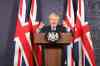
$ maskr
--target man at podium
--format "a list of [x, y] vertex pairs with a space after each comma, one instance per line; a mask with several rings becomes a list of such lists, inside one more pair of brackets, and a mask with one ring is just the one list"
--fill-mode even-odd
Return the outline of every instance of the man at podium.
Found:
[[42, 33], [51, 32], [67, 32], [67, 28], [66, 27], [65, 28], [63, 24], [59, 25], [59, 21], [60, 19], [59, 15], [58, 15], [55, 13], [51, 13], [48, 18], [49, 20], [49, 25], [46, 26], [42, 23], [44, 22], [41, 22], [37, 30], [37, 32], [44, 32]]
[[[46, 48], [46, 55], [45, 55], [47, 59], [48, 57], [48, 60], [45, 59], [46, 61], [45, 60], [46, 66], [64, 66], [61, 64], [64, 64], [64, 54], [63, 56], [64, 50], [64, 46], [58, 45], [54, 45], [57, 43], [49, 43], [48, 45], [44, 46], [41, 47]], [[66, 27], [64, 26], [66, 25], [61, 24], [60, 26], [59, 24], [60, 18], [58, 14], [57, 16], [57, 14], [53, 12], [53, 13], [50, 14], [48, 18], [49, 19], [48, 22], [49, 20], [49, 25], [47, 25], [47, 26], [42, 23], [44, 22], [41, 22], [37, 30], [37, 32], [44, 33], [52, 32], [63, 33], [68, 32]], [[53, 49], [48, 49], [48, 48], [52, 48]], [[44, 61], [43, 60], [43, 62], [44, 62]], [[46, 62], [47, 61], [49, 62]]]

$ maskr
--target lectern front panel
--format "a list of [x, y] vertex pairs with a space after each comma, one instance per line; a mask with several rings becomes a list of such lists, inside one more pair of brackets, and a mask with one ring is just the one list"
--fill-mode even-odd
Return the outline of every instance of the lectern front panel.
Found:
[[61, 56], [62, 56], [61, 52], [62, 52], [61, 48], [48, 48], [46, 49], [45, 60], [46, 66], [61, 66], [61, 58], [62, 60]]
[[[59, 40], [55, 43], [50, 43], [47, 39], [46, 41], [45, 34], [46, 33], [35, 33], [34, 36], [34, 41], [33, 39], [34, 44], [38, 45], [42, 45], [43, 48], [46, 48], [45, 52], [46, 50], [45, 55], [45, 62], [46, 66], [61, 66], [62, 62], [62, 51], [63, 49], [61, 48], [67, 45], [71, 42], [72, 37], [71, 33], [61, 33], [61, 35], [59, 36], [61, 36]], [[58, 48], [58, 46], [59, 46], [59, 47]]]

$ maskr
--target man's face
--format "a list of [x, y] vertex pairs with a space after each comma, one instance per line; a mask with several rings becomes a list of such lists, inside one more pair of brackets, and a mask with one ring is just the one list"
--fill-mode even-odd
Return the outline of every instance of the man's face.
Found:
[[59, 19], [57, 15], [52, 15], [49, 19], [49, 21], [50, 25], [55, 26], [57, 26], [59, 21]]

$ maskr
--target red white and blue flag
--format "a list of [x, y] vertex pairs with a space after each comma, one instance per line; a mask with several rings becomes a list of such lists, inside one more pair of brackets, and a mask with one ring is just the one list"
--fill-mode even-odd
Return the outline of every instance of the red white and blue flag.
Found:
[[[84, 0], [78, 0], [77, 5], [78, 6], [77, 9], [77, 14], [75, 19], [75, 17], [74, 13], [76, 13], [74, 10], [73, 12], [73, 7], [71, 7], [75, 5], [72, 4], [72, 0], [67, 0], [67, 4], [66, 17], [65, 22], [68, 28], [72, 30], [74, 34], [74, 40], [73, 45], [71, 44], [73, 46], [69, 47], [70, 45], [67, 47], [67, 51], [68, 49], [67, 54], [67, 60], [68, 58], [67, 62], [67, 66], [96, 66], [95, 59], [94, 50], [91, 38], [90, 33], [88, 22], [85, 22], [84, 11]], [[72, 16], [73, 19], [71, 19]], [[74, 14], [74, 18], [73, 16]], [[70, 17], [70, 20], [69, 18]]]
[[[38, 0], [31, 0], [31, 4], [30, 15], [30, 20], [29, 21], [31, 24], [32, 33], [34, 34], [38, 28], [38, 27], [40, 23], [39, 21], [36, 21], [37, 17], [37, 13], [39, 13], [38, 9], [41, 9], [36, 7], [39, 7], [36, 5], [39, 5], [37, 1]], [[38, 45], [36, 45], [33, 43], [32, 42], [33, 46], [33, 51], [34, 51], [33, 55], [35, 59], [36, 65], [38, 66], [42, 66], [42, 46]], [[39, 15], [40, 17], [40, 14]]]
[[[91, 40], [91, 36], [90, 36], [90, 29], [88, 24], [88, 22], [85, 22], [85, 16], [84, 16], [84, 0], [78, 0], [78, 10], [77, 9], [76, 24], [75, 24], [75, 37], [76, 37], [76, 39], [79, 38], [80, 40], [78, 40], [78, 41], [81, 41], [81, 46], [82, 46], [82, 62], [81, 62], [82, 63], [82, 66], [96, 66], [96, 63], [95, 63], [95, 54], [94, 54], [94, 48], [93, 48], [92, 40]], [[79, 63], [79, 66], [80, 66], [80, 63]], [[77, 40], [76, 41], [77, 41]]]
[[30, 3], [30, 0], [19, 0], [19, 5], [17, 18], [16, 25], [16, 29], [14, 41], [15, 41], [15, 49], [14, 62], [14, 66], [34, 66], [33, 63], [32, 47], [31, 41], [30, 38], [30, 25], [28, 20], [27, 22], [28, 15], [27, 17], [28, 13], [28, 10], [27, 10], [29, 6], [28, 4]]
[[[71, 31], [74, 27], [74, 13], [72, 0], [67, 0], [66, 3], [67, 1], [67, 5], [65, 6], [67, 6], [65, 19], [64, 22], [66, 26], [68, 31]], [[73, 66], [74, 63], [73, 58], [73, 54], [72, 56], [73, 52], [73, 49], [72, 51], [73, 46], [73, 42], [71, 42], [69, 46], [68, 44], [66, 47], [66, 53], [65, 51], [66, 55], [65, 64], [67, 66]]]

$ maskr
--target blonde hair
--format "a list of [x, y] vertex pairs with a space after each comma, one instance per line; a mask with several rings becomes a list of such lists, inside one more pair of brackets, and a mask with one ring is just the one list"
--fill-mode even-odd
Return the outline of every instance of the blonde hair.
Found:
[[60, 19], [59, 15], [57, 15], [57, 14], [53, 12], [53, 14], [52, 12], [49, 16], [49, 19], [55, 17], [53, 18], [57, 17], [55, 18]]

